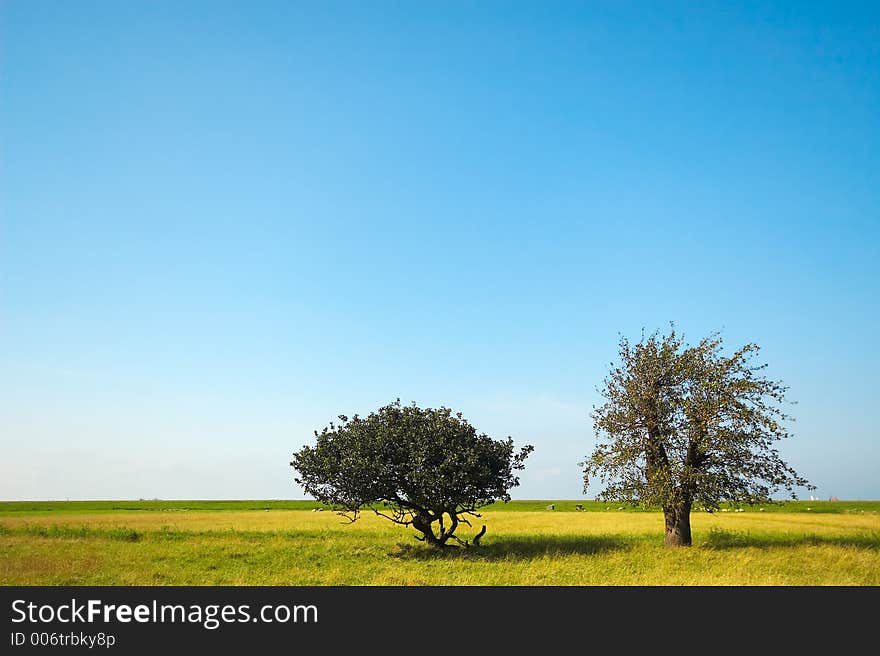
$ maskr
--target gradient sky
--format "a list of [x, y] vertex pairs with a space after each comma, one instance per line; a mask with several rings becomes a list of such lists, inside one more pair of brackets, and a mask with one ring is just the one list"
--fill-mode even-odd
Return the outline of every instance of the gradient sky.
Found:
[[594, 444], [589, 414], [621, 333], [631, 338], [674, 322], [691, 342], [718, 328], [731, 348], [751, 340], [761, 344], [769, 375], [789, 383], [795, 434], [780, 450], [824, 497], [880, 499], [880, 443], [877, 426], [880, 208], [880, 3], [372, 2], [64, 2], [0, 1], [0, 498], [297, 498], [289, 455], [338, 414], [366, 413], [396, 398], [460, 410], [483, 432], [537, 446], [514, 498], [583, 498], [579, 463]]

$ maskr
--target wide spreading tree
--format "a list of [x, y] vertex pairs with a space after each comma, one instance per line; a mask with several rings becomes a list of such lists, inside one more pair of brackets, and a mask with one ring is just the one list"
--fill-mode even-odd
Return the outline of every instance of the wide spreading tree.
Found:
[[622, 337], [619, 346], [620, 364], [613, 365], [601, 391], [606, 402], [594, 410], [592, 417], [598, 444], [584, 465], [584, 493], [594, 478], [599, 478], [605, 485], [598, 498], [663, 509], [665, 520], [665, 543], [669, 546], [691, 545], [690, 513], [696, 504], [711, 512], [723, 501], [739, 504], [771, 503], [771, 495], [783, 487], [796, 499], [795, 486], [815, 489], [780, 457], [774, 443], [790, 436], [785, 425], [791, 418], [782, 409], [787, 389], [781, 382], [768, 379], [763, 373], [766, 365], [753, 363], [760, 347], [749, 343], [729, 355], [724, 355], [722, 336], [714, 333], [694, 346], [687, 346], [673, 327], [668, 335], [652, 334], [634, 345]]
[[353, 522], [362, 510], [368, 509], [399, 524], [411, 526], [421, 534], [418, 538], [440, 548], [453, 539], [461, 545], [478, 544], [486, 526], [468, 542], [454, 534], [461, 524], [471, 526], [467, 516], [480, 517], [476, 510], [495, 501], [510, 501], [509, 490], [520, 483], [514, 472], [524, 469], [524, 462], [533, 447], [528, 445], [515, 452], [512, 438], [497, 440], [477, 431], [462, 415], [445, 407], [424, 409], [414, 405], [402, 406], [399, 400], [364, 417], [339, 415], [339, 421], [314, 434], [317, 440], [314, 446], [305, 446], [293, 455], [292, 465], [298, 474], [295, 479], [307, 493], [321, 502], [332, 506]]

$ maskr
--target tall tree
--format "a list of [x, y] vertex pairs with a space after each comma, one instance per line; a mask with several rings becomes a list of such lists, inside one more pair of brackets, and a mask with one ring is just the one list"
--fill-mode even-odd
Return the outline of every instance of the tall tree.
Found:
[[673, 327], [668, 335], [653, 334], [634, 345], [622, 337], [619, 346], [620, 364], [613, 365], [601, 391], [606, 402], [594, 410], [592, 417], [598, 443], [584, 465], [584, 492], [595, 477], [605, 484], [599, 498], [664, 509], [666, 546], [683, 546], [692, 544], [690, 513], [696, 502], [709, 511], [717, 510], [721, 501], [743, 504], [769, 503], [773, 493], [783, 487], [795, 498], [794, 486], [815, 489], [780, 457], [774, 443], [790, 436], [784, 424], [792, 418], [782, 410], [787, 387], [763, 375], [766, 364], [754, 364], [760, 347], [749, 343], [728, 356], [723, 354], [723, 339], [717, 332], [694, 346], [687, 346]]
[[[440, 548], [452, 540], [468, 545], [455, 534], [461, 524], [470, 525], [469, 516], [480, 517], [476, 510], [497, 500], [510, 501], [509, 489], [520, 484], [515, 472], [524, 468], [524, 461], [534, 447], [528, 445], [515, 452], [512, 439], [497, 440], [477, 431], [462, 415], [444, 407], [423, 409], [415, 405], [402, 406], [398, 400], [365, 417], [340, 415], [340, 422], [315, 433], [316, 443], [295, 453], [291, 464], [299, 474], [295, 479], [314, 498], [333, 506], [353, 522], [364, 508], [420, 532], [418, 538]], [[470, 543], [478, 543], [486, 529], [485, 525]]]

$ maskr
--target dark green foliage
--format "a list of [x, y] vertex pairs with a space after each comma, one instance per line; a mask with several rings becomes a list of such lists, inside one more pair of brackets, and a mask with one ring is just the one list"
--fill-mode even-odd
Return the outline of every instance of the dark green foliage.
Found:
[[439, 547], [454, 539], [465, 545], [454, 533], [461, 522], [469, 525], [468, 515], [475, 516], [478, 508], [497, 501], [510, 501], [509, 489], [519, 484], [515, 472], [524, 468], [524, 462], [533, 447], [529, 445], [514, 453], [513, 439], [496, 440], [478, 432], [461, 415], [443, 407], [437, 409], [402, 406], [398, 400], [363, 418], [339, 416], [340, 422], [315, 432], [316, 446], [306, 446], [293, 455], [292, 465], [298, 473], [296, 480], [306, 492], [323, 503], [331, 505], [354, 522], [362, 509], [369, 509], [397, 523], [413, 526], [427, 542]]
[[689, 515], [695, 502], [709, 511], [717, 509], [723, 500], [736, 504], [769, 503], [771, 494], [782, 487], [794, 497], [793, 486], [813, 487], [781, 459], [773, 443], [789, 436], [784, 424], [791, 418], [781, 410], [787, 388], [763, 375], [764, 366], [752, 363], [760, 348], [749, 343], [729, 356], [722, 355], [722, 338], [715, 333], [691, 348], [673, 330], [667, 335], [654, 334], [634, 345], [622, 338], [619, 349], [621, 363], [613, 367], [601, 390], [606, 402], [593, 413], [594, 427], [600, 442], [585, 464], [585, 492], [592, 477], [599, 477], [606, 485], [600, 498], [663, 508], [666, 519], [666, 542], [672, 546], [691, 543]]

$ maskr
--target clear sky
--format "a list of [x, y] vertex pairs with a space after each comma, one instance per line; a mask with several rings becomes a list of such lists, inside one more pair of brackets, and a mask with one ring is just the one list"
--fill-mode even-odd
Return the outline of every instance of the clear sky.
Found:
[[880, 317], [880, 3], [592, 2], [115, 2], [0, 1], [0, 498], [297, 498], [289, 456], [337, 414], [366, 413], [394, 399], [461, 410], [481, 431], [537, 446], [514, 498], [582, 498], [580, 462], [594, 444], [589, 414], [621, 333], [631, 338], [673, 322], [692, 341], [720, 328], [729, 347], [757, 341], [771, 376], [789, 383], [796, 424], [781, 452], [826, 497], [880, 499], [877, 330]]

